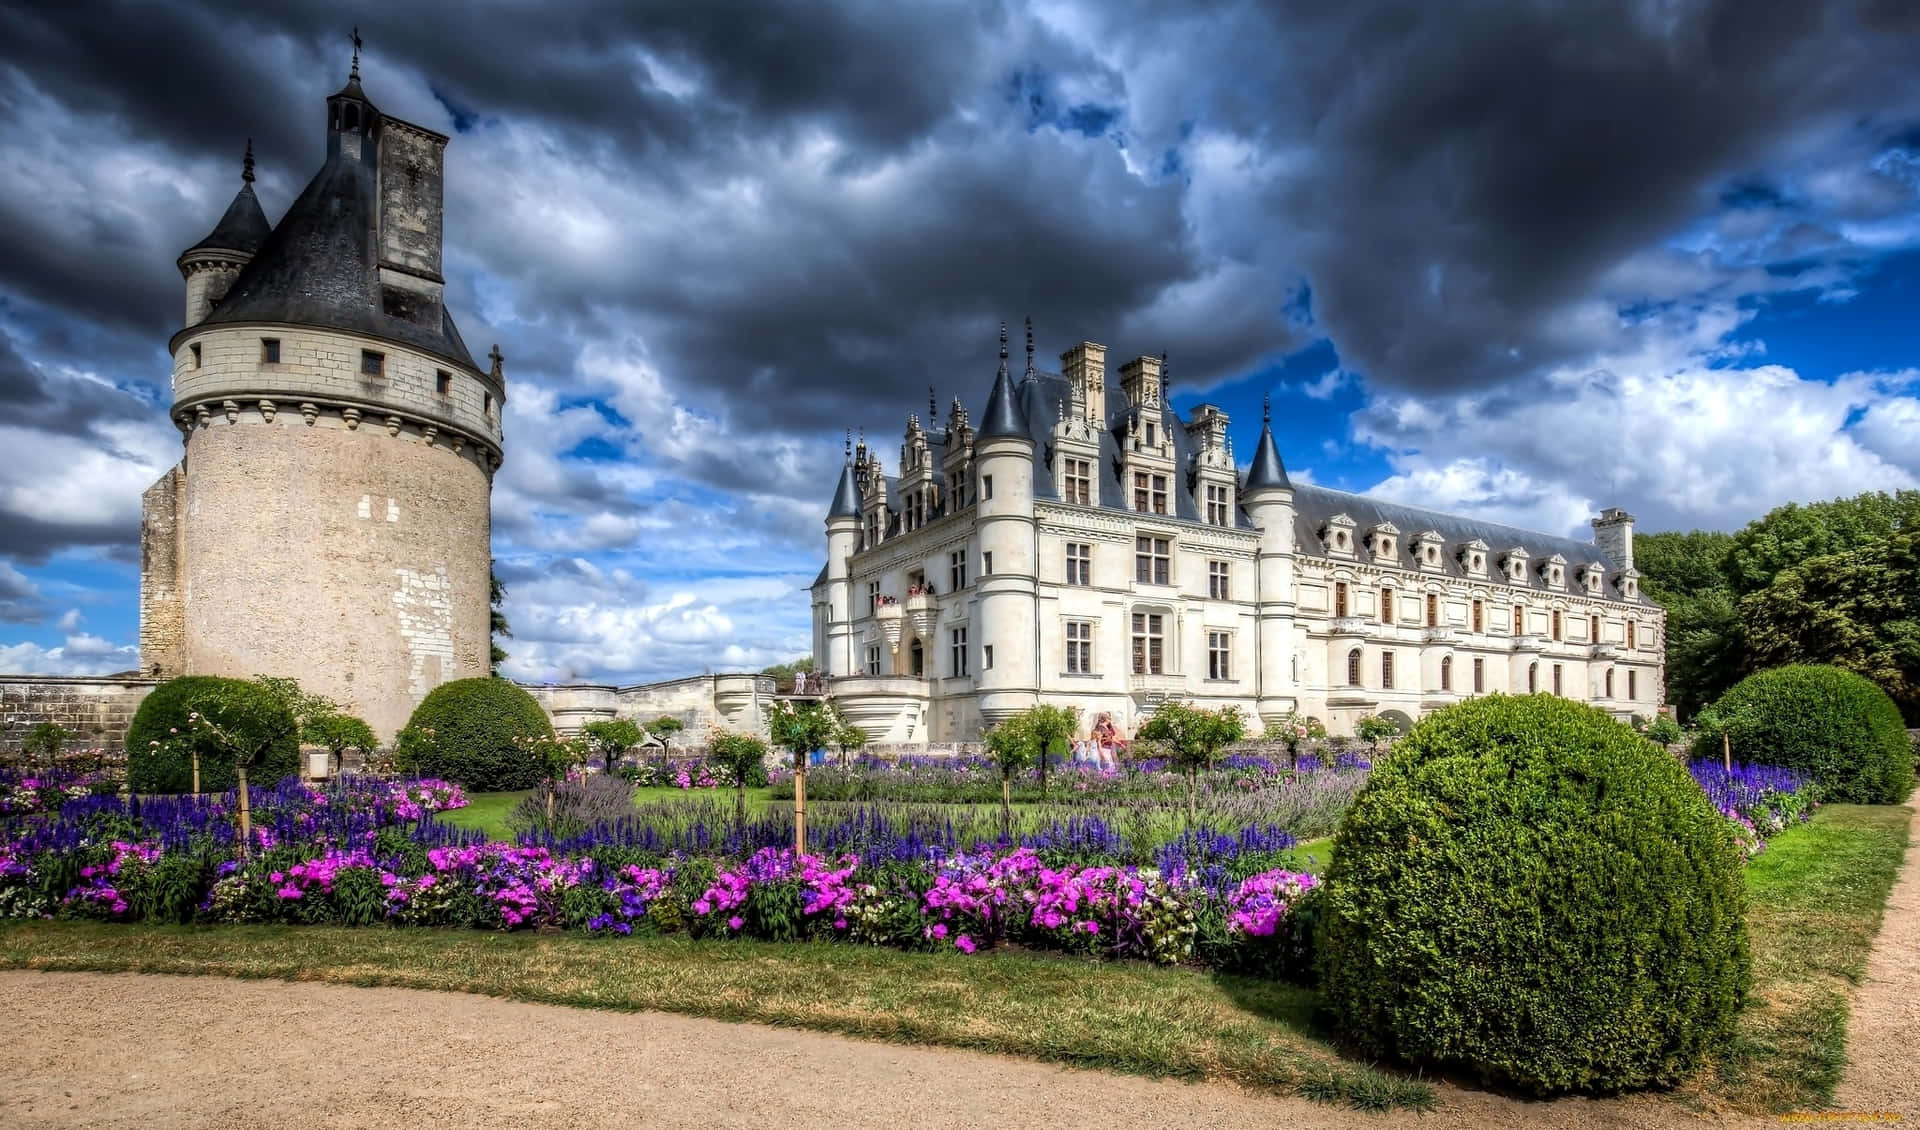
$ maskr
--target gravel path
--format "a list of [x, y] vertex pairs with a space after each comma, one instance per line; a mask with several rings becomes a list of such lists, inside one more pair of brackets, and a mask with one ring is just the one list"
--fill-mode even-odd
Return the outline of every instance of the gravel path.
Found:
[[1888, 901], [1881, 929], [1872, 949], [1865, 979], [1851, 1002], [1847, 1046], [1849, 1066], [1834, 1096], [1836, 1110], [1897, 1112], [1909, 1119], [1920, 1118], [1920, 1073], [1914, 1065], [1915, 1048], [1920, 1048], [1920, 851], [1914, 851], [1910, 837], [1908, 851]]
[[159, 976], [4, 972], [0, 985], [0, 1126], [13, 1127], [432, 1127], [887, 1127], [1185, 1127], [1268, 1126], [1341, 1128], [1656, 1127], [1747, 1124], [1689, 1119], [1674, 1103], [1648, 1097], [1527, 1103], [1442, 1087], [1440, 1113], [1377, 1116], [1239, 1089], [1077, 1071], [987, 1054], [862, 1042], [826, 1035], [657, 1014], [590, 1011], [414, 990]]

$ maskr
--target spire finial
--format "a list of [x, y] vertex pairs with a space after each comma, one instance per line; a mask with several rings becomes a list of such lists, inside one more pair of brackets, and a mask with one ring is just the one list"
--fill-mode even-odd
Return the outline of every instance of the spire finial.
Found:
[[1170, 369], [1168, 365], [1168, 353], [1164, 348], [1160, 357], [1161, 365], [1162, 398], [1163, 402], [1169, 400], [1171, 384]]
[[1270, 424], [1271, 414], [1271, 400], [1270, 393], [1263, 394], [1263, 415], [1262, 417], [1263, 427]]
[[932, 426], [937, 420], [937, 397], [934, 385], [929, 385], [928, 389], [929, 401], [929, 410], [928, 417], [929, 425]]
[[488, 355], [491, 362], [491, 375], [497, 379], [503, 379], [503, 366], [504, 356], [496, 342], [492, 347]]
[[851, 464], [853, 453], [853, 443], [852, 428], [846, 429], [845, 447], [844, 451], [846, 463]]
[[363, 44], [356, 24], [352, 29], [351, 36], [353, 51], [351, 77], [355, 79], [359, 79], [359, 59]]
[[1026, 341], [1026, 354], [1027, 358], [1026, 373], [1031, 376], [1035, 371], [1034, 364], [1034, 354], [1035, 350], [1032, 319], [1029, 314], [1025, 319]]
[[1002, 320], [1000, 324], [999, 345], [999, 374], [1003, 376], [1007, 373], [1008, 346], [1008, 334], [1006, 321]]
[[255, 180], [255, 161], [251, 138], [248, 138], [243, 163], [243, 181], [251, 185]]

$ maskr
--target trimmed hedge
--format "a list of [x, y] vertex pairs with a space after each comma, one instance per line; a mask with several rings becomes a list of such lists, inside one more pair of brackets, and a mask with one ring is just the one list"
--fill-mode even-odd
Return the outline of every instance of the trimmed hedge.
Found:
[[[170, 737], [191, 735], [188, 718], [196, 701], [214, 690], [230, 689], [233, 693], [260, 696], [263, 700], [275, 701], [266, 689], [251, 681], [207, 676], [183, 676], [164, 682], [146, 696], [130, 722], [125, 741], [128, 758], [128, 783], [132, 793], [188, 793], [192, 787], [192, 748], [185, 742], [169, 742]], [[292, 733], [274, 745], [260, 763], [249, 768], [250, 782], [268, 786], [299, 772], [299, 743], [297, 733]], [[203, 743], [200, 750], [201, 791], [222, 792], [238, 784], [233, 763]], [[158, 751], [150, 744], [155, 741], [163, 743]]]
[[1539, 1093], [1612, 1090], [1676, 1083], [1728, 1034], [1751, 982], [1742, 863], [1725, 821], [1678, 761], [1599, 710], [1552, 696], [1492, 696], [1450, 706], [1421, 721], [1376, 768], [1335, 835], [1320, 941], [1325, 1003], [1343, 1034], [1363, 1054], [1472, 1075]]
[[1825, 665], [1789, 665], [1749, 675], [1700, 715], [1696, 756], [1718, 758], [1723, 754], [1722, 733], [1730, 739], [1732, 758], [1744, 763], [1785, 766], [1809, 772], [1821, 786], [1820, 799], [1832, 802], [1898, 804], [1914, 787], [1914, 754], [1898, 706], [1877, 684], [1853, 672]]
[[396, 763], [405, 774], [448, 779], [476, 792], [506, 791], [533, 788], [541, 779], [541, 764], [516, 740], [553, 737], [553, 731], [545, 711], [529, 693], [504, 678], [478, 677], [447, 682], [433, 689], [415, 710], [396, 747]]

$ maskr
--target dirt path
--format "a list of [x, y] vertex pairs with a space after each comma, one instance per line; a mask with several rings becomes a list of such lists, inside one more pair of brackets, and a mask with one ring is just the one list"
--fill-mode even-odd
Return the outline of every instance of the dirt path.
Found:
[[1920, 1047], [1920, 853], [1910, 842], [1906, 856], [1888, 901], [1881, 929], [1871, 952], [1865, 980], [1853, 996], [1848, 1025], [1848, 1068], [1834, 1096], [1837, 1110], [1898, 1112], [1909, 1120], [1920, 1119], [1920, 1071], [1915, 1064], [1915, 1050]]
[[1633, 1127], [1735, 1125], [1690, 1119], [1673, 1103], [1650, 1098], [1522, 1103], [1443, 1087], [1438, 1114], [1381, 1117], [1219, 1085], [1200, 1085], [1076, 1071], [986, 1054], [861, 1042], [833, 1036], [664, 1015], [586, 1011], [449, 993], [161, 976], [0, 972], [0, 1124], [9, 1127], [419, 1127], [783, 1127], [1135, 1127], [1285, 1126], [1295, 1128]]

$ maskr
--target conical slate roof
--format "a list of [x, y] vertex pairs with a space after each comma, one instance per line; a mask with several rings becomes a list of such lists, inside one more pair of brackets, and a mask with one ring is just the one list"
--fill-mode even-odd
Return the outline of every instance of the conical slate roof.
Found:
[[249, 169], [246, 181], [212, 231], [182, 254], [183, 259], [197, 251], [216, 250], [238, 252], [250, 255], [256, 252], [271, 233], [272, 229], [254, 192], [249, 159]]
[[1020, 397], [1016, 392], [1009, 375], [1007, 360], [1007, 328], [1002, 322], [1000, 334], [1000, 362], [995, 382], [976, 436], [980, 439], [1003, 437], [1016, 437], [1030, 440], [1028, 420]]
[[1270, 408], [1263, 406], [1263, 425], [1261, 435], [1242, 492], [1274, 488], [1291, 490], [1292, 486], [1279, 454], [1272, 434], [1270, 422]]
[[859, 517], [861, 513], [862, 500], [853, 465], [849, 460], [844, 466], [827, 516], [829, 520], [841, 517]]

